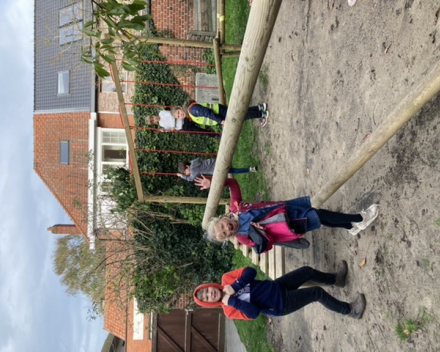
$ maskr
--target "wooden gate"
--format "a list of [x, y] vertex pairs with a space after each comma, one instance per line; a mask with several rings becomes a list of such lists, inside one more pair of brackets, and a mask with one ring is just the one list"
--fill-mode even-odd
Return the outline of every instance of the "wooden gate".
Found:
[[174, 309], [168, 314], [158, 314], [153, 317], [153, 331], [152, 352], [224, 352], [224, 330], [225, 324], [222, 309], [200, 309], [193, 311], [187, 311], [179, 309]]
[[194, 30], [190, 30], [188, 33], [188, 39], [192, 40], [207, 41], [212, 42], [212, 39], [216, 36], [217, 32], [217, 0], [194, 0]]

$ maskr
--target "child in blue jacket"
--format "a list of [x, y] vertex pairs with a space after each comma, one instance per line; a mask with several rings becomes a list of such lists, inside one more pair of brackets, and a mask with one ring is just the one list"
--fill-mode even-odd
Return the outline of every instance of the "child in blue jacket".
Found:
[[194, 291], [193, 298], [198, 305], [209, 308], [222, 307], [226, 316], [232, 319], [252, 320], [258, 317], [260, 313], [272, 316], [283, 316], [294, 312], [314, 302], [319, 302], [326, 308], [340, 314], [357, 319], [361, 318], [366, 306], [365, 296], [361, 294], [351, 303], [340, 301], [329, 294], [321, 287], [317, 286], [299, 289], [307, 282], [330, 286], [344, 287], [347, 273], [347, 263], [343, 261], [337, 273], [324, 273], [307, 266], [298, 269], [286, 274], [275, 280], [255, 280], [256, 270], [249, 267], [242, 268], [224, 274], [222, 278], [222, 285], [212, 283], [199, 285]]

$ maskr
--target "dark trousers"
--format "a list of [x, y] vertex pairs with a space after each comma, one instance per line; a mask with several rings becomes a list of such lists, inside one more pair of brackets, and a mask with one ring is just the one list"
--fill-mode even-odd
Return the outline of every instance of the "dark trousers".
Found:
[[[245, 120], [260, 118], [262, 117], [262, 113], [259, 109], [258, 106], [253, 106], [248, 108]], [[226, 118], [227, 110], [228, 110], [227, 107], [220, 104], [219, 105], [219, 115], [223, 117], [224, 118]]]
[[189, 119], [185, 118], [183, 123], [182, 130], [185, 131], [203, 132], [203, 134], [199, 133], [196, 133], [204, 136], [208, 136], [210, 137], [219, 139], [222, 136], [218, 134], [206, 133], [209, 132], [213, 132], [200, 127]]
[[320, 209], [316, 209], [319, 219], [320, 217], [321, 224], [330, 227], [335, 227], [349, 229], [353, 228], [352, 223], [361, 222], [364, 220], [360, 214], [347, 214]]
[[326, 308], [335, 312], [346, 315], [350, 313], [351, 309], [349, 304], [338, 300], [329, 294], [322, 288], [318, 286], [307, 288], [299, 289], [300, 286], [309, 281], [320, 284], [329, 285], [334, 285], [336, 278], [336, 274], [328, 273], [324, 273], [307, 266], [305, 266], [284, 275], [276, 280], [279, 284], [284, 292], [285, 301], [283, 315], [286, 315], [298, 310], [311, 303], [315, 302], [319, 302]]
[[230, 168], [228, 171], [229, 173], [234, 174], [249, 173], [250, 171], [250, 169], [248, 168]]

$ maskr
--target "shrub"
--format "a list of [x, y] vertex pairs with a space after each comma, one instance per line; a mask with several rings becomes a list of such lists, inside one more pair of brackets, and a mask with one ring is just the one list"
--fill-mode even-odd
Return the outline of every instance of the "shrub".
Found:
[[203, 282], [219, 282], [223, 273], [231, 269], [231, 260], [235, 250], [231, 244], [224, 246], [206, 241], [202, 239], [203, 235], [201, 228], [183, 224], [172, 225], [169, 221], [164, 220], [151, 222], [145, 216], [141, 223], [149, 223], [149, 229], [155, 234], [151, 236], [145, 236], [142, 231], [142, 226], [140, 222], [133, 224], [138, 231], [135, 237], [137, 248], [136, 257], [138, 262], [134, 277], [136, 298], [141, 311], [165, 312], [174, 307], [182, 294], [191, 293], [197, 285]]

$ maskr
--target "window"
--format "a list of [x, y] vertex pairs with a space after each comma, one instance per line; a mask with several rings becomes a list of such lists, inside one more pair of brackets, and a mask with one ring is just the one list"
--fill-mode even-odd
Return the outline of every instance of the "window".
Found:
[[77, 22], [82, 20], [82, 4], [80, 1], [69, 6], [63, 8], [59, 10], [59, 27], [62, 27], [73, 22]]
[[70, 160], [70, 142], [68, 141], [60, 141], [59, 149], [60, 153], [60, 159], [59, 157], [60, 163], [61, 164], [63, 164], [68, 165]]
[[77, 41], [82, 39], [82, 16], [83, 18], [82, 3], [78, 2], [66, 7], [59, 10], [59, 44], [61, 45]]
[[100, 139], [100, 145], [98, 157], [99, 167], [99, 173], [102, 177], [100, 186], [101, 188], [101, 192], [106, 193], [108, 192], [109, 182], [106, 177], [110, 168], [123, 167], [127, 166], [128, 160], [128, 148], [125, 131], [121, 129], [101, 129], [101, 132], [98, 138]]
[[82, 23], [77, 23], [59, 29], [59, 33], [60, 35], [59, 40], [59, 44], [61, 45], [69, 43], [83, 39], [82, 38]]
[[70, 94], [69, 93], [69, 85], [70, 75], [69, 71], [60, 71], [62, 72], [58, 72], [58, 86], [57, 91], [58, 95]]

